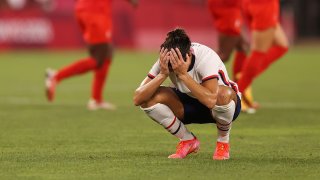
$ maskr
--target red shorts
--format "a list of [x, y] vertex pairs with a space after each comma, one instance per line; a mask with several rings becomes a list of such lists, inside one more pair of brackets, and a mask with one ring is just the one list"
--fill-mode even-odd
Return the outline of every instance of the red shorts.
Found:
[[218, 1], [220, 0], [209, 0], [209, 5], [210, 11], [214, 20], [214, 25], [218, 31], [219, 32], [228, 35], [239, 36], [241, 33], [241, 29], [243, 21], [241, 11], [241, 7], [237, 5], [229, 6], [225, 6], [220, 4], [222, 3]]
[[253, 2], [253, 0], [245, 0], [243, 4], [243, 8], [245, 16], [248, 18], [250, 27], [253, 30], [264, 30], [269, 28], [274, 27], [278, 24], [279, 20], [279, 0], [269, 0], [267, 1], [263, 0], [259, 0], [262, 2]]
[[112, 21], [111, 16], [106, 13], [102, 13], [89, 11], [76, 11], [76, 18], [81, 28], [85, 42], [89, 44], [108, 43], [112, 42]]

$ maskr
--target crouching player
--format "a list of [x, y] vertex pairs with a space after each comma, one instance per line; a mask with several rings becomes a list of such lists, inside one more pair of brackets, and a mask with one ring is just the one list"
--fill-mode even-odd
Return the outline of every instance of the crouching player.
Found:
[[[185, 124], [198, 123], [216, 123], [218, 134], [216, 148], [212, 159], [219, 160], [229, 159], [229, 136], [232, 123], [239, 115], [241, 108], [240, 94], [236, 84], [229, 79], [225, 66], [216, 53], [211, 49], [203, 45], [196, 43], [191, 43], [190, 39], [183, 29], [175, 29], [167, 34], [165, 41], [161, 46], [160, 57], [154, 65], [147, 76], [136, 90], [134, 97], [134, 104], [139, 107], [152, 119], [161, 125], [169, 132], [180, 140], [175, 153], [169, 156], [169, 158], [185, 158], [188, 154], [199, 151], [200, 143], [196, 137], [186, 128]], [[168, 77], [174, 85], [174, 87], [166, 87], [161, 85]]]

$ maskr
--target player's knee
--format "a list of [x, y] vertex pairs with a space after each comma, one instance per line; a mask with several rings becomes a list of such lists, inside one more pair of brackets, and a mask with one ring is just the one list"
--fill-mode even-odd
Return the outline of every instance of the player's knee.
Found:
[[163, 101], [161, 100], [165, 98], [166, 89], [163, 87], [159, 87], [152, 97], [148, 100], [141, 104], [140, 107], [145, 108], [151, 107], [152, 106]]
[[219, 89], [216, 105], [218, 105], [219, 106], [229, 104], [232, 99], [233, 94], [233, 90], [231, 88], [223, 86], [220, 86]]
[[233, 120], [234, 113], [236, 108], [236, 102], [234, 99], [234, 92], [231, 88], [223, 86], [220, 86], [219, 89], [216, 106], [211, 110], [213, 118], [214, 117], [218, 122], [218, 120], [221, 121], [221, 120], [226, 122], [229, 123]]

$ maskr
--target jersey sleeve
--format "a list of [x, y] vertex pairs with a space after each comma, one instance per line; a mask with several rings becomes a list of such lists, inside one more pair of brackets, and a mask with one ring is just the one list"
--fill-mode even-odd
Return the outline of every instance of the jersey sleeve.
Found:
[[202, 83], [208, 80], [213, 79], [219, 79], [219, 71], [220, 61], [218, 56], [214, 54], [210, 54], [210, 55], [205, 56], [203, 60], [199, 63], [198, 68], [198, 72], [202, 81]]
[[155, 78], [160, 72], [160, 69], [159, 58], [155, 63], [150, 70], [148, 74], [148, 77], [151, 79]]

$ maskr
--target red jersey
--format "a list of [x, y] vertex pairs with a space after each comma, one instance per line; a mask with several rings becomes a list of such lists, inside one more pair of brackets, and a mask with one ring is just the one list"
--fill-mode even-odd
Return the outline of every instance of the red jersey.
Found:
[[111, 8], [111, 1], [113, 0], [76, 0], [76, 10], [79, 11], [86, 11], [103, 12], [110, 12]]

